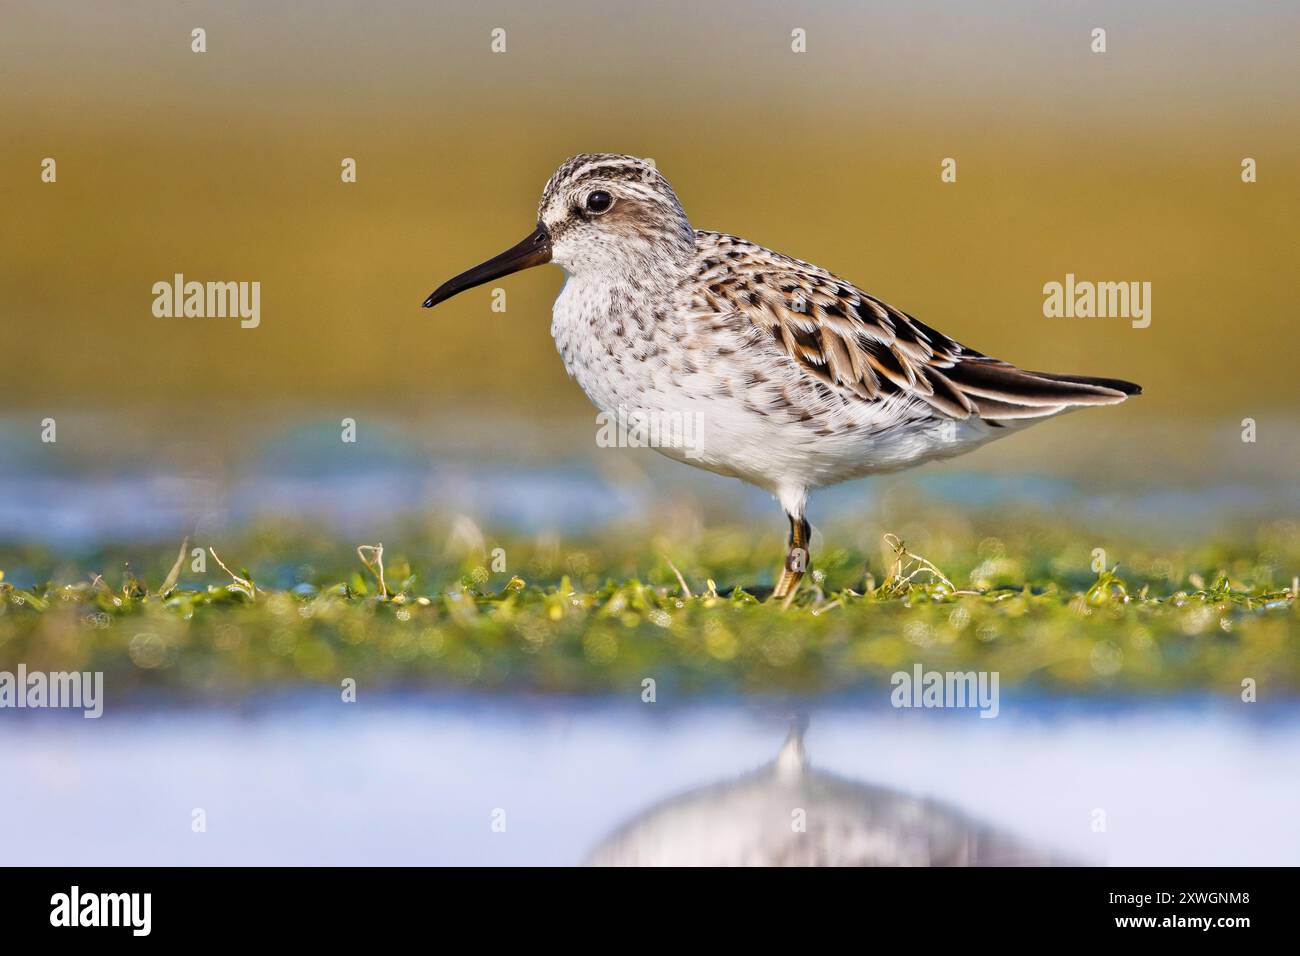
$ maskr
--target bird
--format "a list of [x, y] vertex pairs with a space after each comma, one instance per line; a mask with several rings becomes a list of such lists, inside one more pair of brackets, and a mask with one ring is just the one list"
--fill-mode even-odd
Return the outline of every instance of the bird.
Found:
[[810, 566], [811, 527], [806, 517], [809, 494], [826, 486], [955, 456], [1035, 422], [1078, 407], [1117, 404], [1141, 392], [1140, 386], [1121, 379], [1027, 371], [968, 347], [829, 271], [729, 234], [693, 228], [676, 193], [653, 161], [617, 153], [583, 153], [565, 160], [544, 185], [535, 230], [510, 249], [444, 282], [422, 302], [428, 309], [479, 285], [549, 262], [560, 266], [567, 276], [553, 307], [551, 332], [564, 366], [602, 414], [634, 420], [643, 435], [660, 427], [656, 450], [691, 465], [753, 485], [774, 495], [789, 521], [788, 549], [770, 597], [790, 602]]

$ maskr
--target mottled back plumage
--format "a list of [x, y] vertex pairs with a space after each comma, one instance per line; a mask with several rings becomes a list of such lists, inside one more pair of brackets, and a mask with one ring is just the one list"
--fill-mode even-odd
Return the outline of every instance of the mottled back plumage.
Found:
[[698, 261], [694, 273], [700, 310], [740, 316], [771, 334], [787, 354], [816, 379], [870, 402], [900, 395], [924, 401], [935, 413], [962, 420], [974, 415], [991, 421], [1043, 417], [1075, 405], [1112, 404], [1137, 391], [1136, 386], [1122, 381], [1027, 372], [968, 348], [823, 269], [724, 233], [697, 231]]

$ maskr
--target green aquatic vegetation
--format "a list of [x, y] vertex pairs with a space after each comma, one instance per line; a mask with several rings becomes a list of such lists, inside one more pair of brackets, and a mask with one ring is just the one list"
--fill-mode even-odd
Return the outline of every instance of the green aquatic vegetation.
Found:
[[[878, 552], [847, 546], [814, 555], [814, 572], [787, 605], [764, 601], [774, 541], [733, 526], [683, 537], [612, 530], [589, 539], [420, 533], [389, 545], [345, 543], [300, 529], [262, 528], [213, 549], [183, 547], [174, 563], [160, 547], [122, 547], [59, 564], [31, 551], [0, 552], [5, 563], [29, 576], [46, 563], [38, 584], [0, 575], [0, 670], [101, 670], [114, 694], [156, 689], [216, 697], [304, 683], [328, 687], [352, 677], [360, 687], [459, 687], [563, 693], [640, 693], [645, 678], [655, 679], [658, 695], [701, 692], [826, 693], [879, 683], [919, 662], [931, 670], [997, 670], [1005, 688], [1016, 684], [1085, 692], [1207, 690], [1236, 695], [1251, 680], [1261, 695], [1300, 691], [1300, 639], [1292, 569], [1300, 567], [1300, 530], [1292, 521], [1265, 525], [1238, 539], [1164, 548], [1118, 541], [1104, 562], [1087, 534], [1049, 522], [1021, 522], [983, 530], [960, 525], [923, 534], [915, 548], [888, 534]], [[869, 540], [846, 531], [832, 541]], [[151, 574], [131, 570], [131, 558]]]

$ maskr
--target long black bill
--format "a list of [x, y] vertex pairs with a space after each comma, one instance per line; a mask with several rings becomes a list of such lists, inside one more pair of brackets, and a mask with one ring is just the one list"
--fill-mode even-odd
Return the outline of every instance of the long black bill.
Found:
[[423, 303], [423, 307], [430, 308], [464, 291], [510, 274], [549, 262], [552, 256], [551, 239], [546, 227], [540, 221], [535, 231], [515, 246], [487, 261], [447, 281], [432, 293]]

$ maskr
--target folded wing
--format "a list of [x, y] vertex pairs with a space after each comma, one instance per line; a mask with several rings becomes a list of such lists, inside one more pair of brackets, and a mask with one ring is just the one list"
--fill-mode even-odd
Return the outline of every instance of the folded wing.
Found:
[[1122, 380], [1026, 371], [963, 346], [952, 339], [818, 267], [725, 234], [697, 232], [701, 266], [697, 277], [704, 307], [717, 313], [741, 313], [770, 336], [803, 372], [868, 402], [901, 395], [924, 401], [937, 413], [955, 419], [979, 418], [992, 421], [1043, 418], [1075, 406], [1116, 404], [1141, 391], [1139, 386]]

